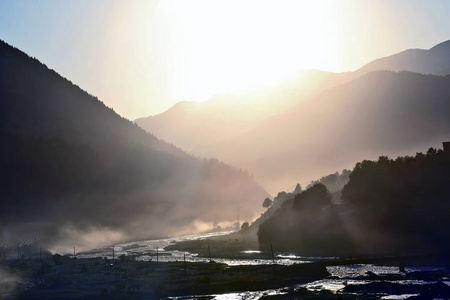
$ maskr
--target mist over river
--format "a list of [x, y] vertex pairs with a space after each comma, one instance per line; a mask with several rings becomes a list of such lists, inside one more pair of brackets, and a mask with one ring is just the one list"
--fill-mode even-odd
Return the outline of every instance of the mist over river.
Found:
[[[136, 260], [145, 261], [155, 261], [166, 262], [183, 261], [185, 258], [187, 262], [208, 262], [211, 260], [206, 257], [201, 257], [196, 254], [174, 250], [165, 250], [166, 247], [175, 243], [186, 241], [202, 240], [214, 237], [223, 236], [231, 233], [234, 231], [227, 231], [225, 232], [217, 232], [189, 235], [163, 239], [136, 241], [118, 244], [114, 245], [114, 257], [117, 258], [121, 255], [134, 256]], [[251, 265], [272, 264], [291, 265], [295, 263], [307, 262], [300, 257], [293, 255], [279, 253], [273, 261], [271, 254], [267, 253], [267, 259], [255, 258], [251, 256], [261, 256], [262, 252], [257, 249], [249, 249], [243, 252], [249, 259], [226, 258], [214, 257], [214, 248], [211, 248], [211, 255], [214, 262], [220, 263], [224, 263], [228, 265]], [[113, 246], [98, 249], [94, 249], [90, 251], [77, 254], [77, 258], [89, 258], [101, 256], [109, 259], [113, 259]]]
[[[328, 266], [327, 271], [332, 275], [324, 279], [304, 284], [300, 284], [277, 289], [271, 289], [260, 291], [245, 291], [213, 295], [206, 295], [211, 299], [222, 300], [259, 299], [265, 296], [294, 293], [306, 288], [309, 291], [328, 291], [334, 294], [359, 294], [346, 290], [350, 286], [369, 286], [375, 284], [395, 285], [398, 289], [393, 289], [389, 292], [381, 290], [372, 294], [378, 299], [406, 299], [417, 296], [421, 290], [438, 283], [438, 282], [450, 286], [450, 268], [442, 266], [406, 266], [404, 272], [400, 271], [397, 265], [386, 266], [371, 264], [357, 264], [344, 266]], [[77, 254], [77, 258], [85, 258], [102, 257], [119, 259], [120, 255], [134, 256], [136, 260], [145, 261], [173, 262], [186, 260], [188, 262], [210, 262], [210, 257], [201, 257], [196, 254], [175, 250], [165, 250], [166, 247], [177, 242], [203, 240], [233, 233], [229, 231], [198, 234], [162, 239], [127, 242], [114, 245], [114, 254], [112, 246]], [[243, 253], [246, 258], [223, 258], [214, 256], [214, 248], [211, 248], [211, 260], [217, 263], [224, 263], [231, 266], [246, 265], [259, 265], [268, 264], [289, 265], [307, 263], [312, 261], [334, 259], [332, 258], [323, 258], [301, 257], [294, 254], [275, 252], [273, 260], [270, 253], [265, 253], [257, 249], [249, 249]], [[198, 294], [193, 296], [172, 297], [169, 299], [197, 299]], [[426, 274], [421, 278], [408, 276], [408, 274]], [[437, 278], [432, 276], [424, 276], [428, 274], [441, 274]], [[268, 258], [260, 258], [265, 255]]]

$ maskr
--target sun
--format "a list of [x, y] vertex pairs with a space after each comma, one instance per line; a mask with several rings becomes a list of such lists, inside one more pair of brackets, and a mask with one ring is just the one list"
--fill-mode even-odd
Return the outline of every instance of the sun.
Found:
[[168, 25], [168, 32], [172, 37], [172, 51], [176, 59], [172, 63], [179, 66], [183, 73], [178, 87], [191, 100], [204, 100], [216, 93], [226, 91], [236, 91], [264, 85], [283, 79], [304, 68], [312, 68], [329, 69], [333, 58], [333, 39], [328, 38], [333, 26], [331, 20], [332, 3], [327, 1], [210, 1], [163, 1], [162, 9]]

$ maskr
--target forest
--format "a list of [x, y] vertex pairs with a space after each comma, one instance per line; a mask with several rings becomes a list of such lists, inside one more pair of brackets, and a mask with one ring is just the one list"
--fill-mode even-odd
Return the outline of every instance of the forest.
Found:
[[448, 252], [450, 248], [450, 234], [448, 230], [450, 223], [450, 204], [448, 200], [450, 193], [450, 152], [431, 148], [425, 153], [418, 153], [414, 156], [402, 156], [395, 159], [381, 156], [375, 161], [367, 160], [357, 163], [349, 175], [349, 180], [342, 190], [341, 202], [332, 203], [330, 193], [324, 183], [316, 183], [294, 197], [286, 200], [274, 214], [259, 226], [258, 238], [261, 245], [266, 247], [271, 244], [278, 249], [288, 251], [294, 250], [303, 255], [339, 255], [364, 253], [369, 254], [436, 254]]
[[[42, 243], [49, 247], [55, 244], [94, 247], [84, 237], [99, 231], [102, 243], [111, 243], [119, 240], [170, 236], [182, 233], [195, 232], [212, 226], [214, 217], [220, 222], [234, 222], [237, 206], [241, 202], [241, 216], [251, 220], [255, 213], [252, 209], [260, 199], [268, 196], [267, 192], [246, 172], [214, 159], [195, 157], [174, 146], [159, 139], [118, 114], [97, 99], [44, 65], [12, 46], [0, 41], [0, 137], [2, 144], [0, 151], [0, 196], [1, 200], [0, 219], [1, 239], [6, 242], [19, 241], [39, 236]], [[104, 236], [113, 236], [115, 239], [103, 239]]]

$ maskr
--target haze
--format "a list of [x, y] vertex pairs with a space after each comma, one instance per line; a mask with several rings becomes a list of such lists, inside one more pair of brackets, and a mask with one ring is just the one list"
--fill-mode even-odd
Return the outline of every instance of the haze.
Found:
[[313, 180], [354, 167], [357, 162], [381, 156], [413, 155], [450, 139], [450, 106], [447, 100], [450, 93], [450, 22], [447, 17], [450, 5], [440, 1], [324, 1], [126, 1], [3, 1], [0, 5], [0, 70], [2, 159], [2, 198], [7, 208], [2, 212], [5, 231], [18, 236], [32, 228], [53, 239], [74, 238], [87, 247], [101, 235], [100, 242], [176, 235], [213, 229], [214, 224], [223, 227], [235, 226], [239, 210], [241, 220], [251, 222], [261, 215], [263, 198], [291, 192], [298, 182], [304, 187]]
[[311, 68], [337, 72], [352, 71], [374, 59], [412, 48], [426, 49], [449, 38], [450, 24], [448, 14], [450, 3], [438, 0], [428, 1], [411, 0], [389, 1], [272, 1], [91, 1], [15, 1], [5, 0], [0, 3], [0, 38], [29, 54], [99, 98], [121, 115], [130, 119], [158, 114], [182, 100], [203, 101], [217, 93], [247, 89], [284, 79], [304, 68]]
[[[0, 0], [0, 298], [115, 298], [149, 299], [190, 297], [221, 298], [221, 293], [239, 290], [239, 296], [329, 298], [408, 294], [422, 298], [450, 297], [450, 289], [441, 280], [450, 277], [448, 266], [450, 214], [450, 34], [450, 1], [436, 0], [100, 0]], [[378, 270], [385, 259], [391, 269], [398, 262], [398, 272]], [[404, 268], [413, 262], [421, 271]], [[86, 259], [81, 256], [109, 256], [113, 257]], [[199, 262], [208, 255], [210, 264]], [[340, 287], [329, 293], [326, 286]]]

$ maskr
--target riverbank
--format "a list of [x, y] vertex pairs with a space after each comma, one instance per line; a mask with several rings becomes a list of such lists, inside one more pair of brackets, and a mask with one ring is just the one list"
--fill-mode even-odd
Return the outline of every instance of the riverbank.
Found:
[[[47, 252], [39, 253], [39, 259], [33, 256], [16, 258], [12, 255], [0, 259], [0, 299], [180, 299], [216, 299], [216, 295], [226, 294], [226, 299], [238, 300], [244, 299], [379, 299], [384, 296], [407, 294], [419, 296], [432, 294], [449, 298], [450, 262], [440, 259], [437, 263], [431, 264], [429, 258], [424, 266], [448, 266], [433, 271], [422, 269], [412, 270], [408, 261], [406, 272], [401, 272], [398, 265], [399, 257], [390, 257], [391, 267], [378, 267], [378, 263], [386, 263], [386, 258], [381, 258], [324, 259], [315, 261], [297, 257], [286, 257], [276, 252], [273, 261], [271, 249], [260, 249], [255, 237], [238, 231], [230, 235], [215, 236], [207, 234], [160, 240], [140, 241], [115, 246], [115, 253], [112, 247], [91, 251], [88, 255], [80, 253], [77, 260], [70, 256], [52, 255]], [[194, 253], [204, 257], [200, 259], [189, 253]]]
[[82, 259], [75, 259], [58, 255], [54, 255], [50, 258], [43, 261], [33, 260], [15, 260], [3, 265], [2, 269], [14, 279], [8, 282], [3, 282], [1, 288], [11, 290], [11, 295], [4, 298], [19, 299], [157, 299], [178, 296], [218, 294], [236, 291], [251, 291], [282, 287], [322, 279], [329, 275], [325, 267], [315, 264], [307, 264], [287, 266], [273, 265], [243, 266], [232, 266], [216, 263], [163, 262], [136, 261], [124, 256], [114, 261], [102, 258]]
[[239, 231], [224, 235], [207, 237], [207, 238], [198, 239], [176, 242], [164, 248], [164, 250], [169, 251], [177, 250], [177, 251], [193, 253], [201, 257], [209, 258], [244, 259], [248, 258], [255, 259], [272, 259], [271, 253], [266, 251], [267, 249], [261, 251], [256, 234], [251, 234], [244, 231]]
[[[78, 259], [58, 255], [54, 255], [42, 260], [22, 259], [7, 262], [3, 261], [0, 267], [2, 278], [6, 274], [11, 280], [0, 280], [0, 291], [10, 291], [9, 295], [0, 293], [1, 299], [163, 299], [181, 297], [185, 299], [215, 299], [212, 295], [239, 292], [239, 296], [229, 299], [262, 299], [266, 300], [307, 299], [380, 299], [384, 296], [408, 294], [419, 299], [442, 298], [450, 298], [450, 287], [444, 282], [449, 280], [448, 269], [425, 270], [413, 272], [379, 275], [369, 272], [362, 276], [353, 278], [338, 278], [330, 274], [325, 263], [306, 263], [287, 266], [279, 265], [251, 265], [233, 266], [212, 262], [208, 263], [179, 261], [175, 262], [135, 261], [131, 257], [123, 256], [115, 260], [102, 258]], [[320, 286], [331, 279], [344, 285], [338, 292], [327, 291]], [[309, 285], [308, 289], [300, 284]], [[318, 289], [311, 289], [311, 285]]]
[[[249, 299], [274, 300], [303, 299], [430, 299], [439, 298], [446, 299], [450, 298], [450, 255], [414, 255], [374, 256], [364, 255], [349, 257], [320, 259], [299, 257], [290, 254], [290, 259], [301, 263], [306, 263], [324, 267], [333, 275], [303, 286], [300, 281], [294, 287], [286, 283], [284, 289], [273, 294], [260, 294], [255, 298]], [[195, 240], [178, 242], [165, 248], [167, 250], [187, 251], [196, 254], [201, 257], [225, 257], [229, 259], [247, 259], [251, 256], [256, 259], [265, 259], [270, 261], [273, 255], [278, 262], [283, 253], [277, 253], [276, 245], [271, 249], [261, 249], [255, 236], [241, 231], [228, 235]]]

